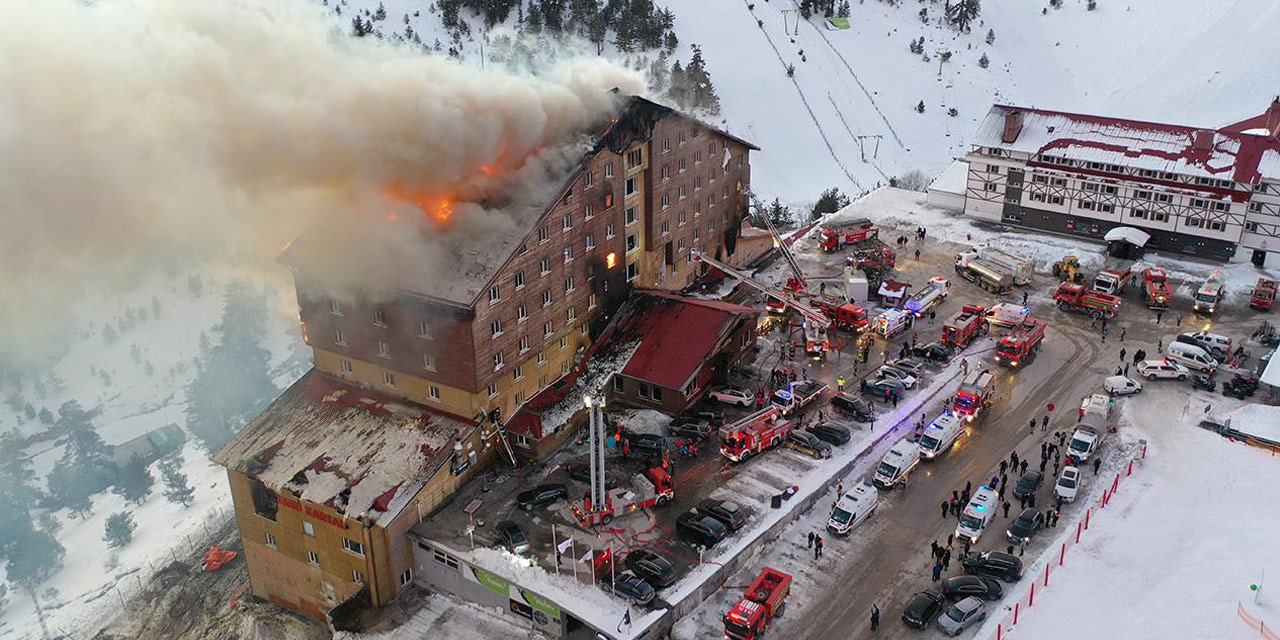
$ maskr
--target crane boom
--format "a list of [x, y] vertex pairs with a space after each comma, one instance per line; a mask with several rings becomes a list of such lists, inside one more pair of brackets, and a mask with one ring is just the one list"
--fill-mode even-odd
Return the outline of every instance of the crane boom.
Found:
[[821, 328], [830, 324], [830, 320], [818, 310], [807, 307], [788, 297], [781, 294], [758, 282], [750, 275], [712, 258], [698, 251], [692, 251], [694, 260], [708, 264], [752, 287], [770, 297], [795, 310], [808, 320], [817, 323]]
[[781, 237], [776, 227], [769, 218], [762, 205], [753, 192], [748, 191], [748, 195], [761, 213], [760, 217], [773, 238], [775, 244], [787, 263], [792, 272], [793, 276], [802, 289], [807, 289], [808, 284], [789, 246]]

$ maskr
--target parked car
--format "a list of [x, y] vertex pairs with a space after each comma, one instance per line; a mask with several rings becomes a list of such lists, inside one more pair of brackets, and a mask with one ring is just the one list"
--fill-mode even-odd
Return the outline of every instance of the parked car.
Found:
[[968, 628], [986, 618], [986, 604], [976, 597], [970, 597], [959, 601], [946, 610], [938, 619], [937, 626], [946, 636], [955, 637]]
[[880, 379], [888, 379], [900, 381], [907, 389], [914, 389], [919, 382], [919, 378], [906, 370], [890, 365], [882, 365], [876, 372], [876, 377]]
[[1013, 493], [1014, 497], [1021, 498], [1028, 495], [1033, 495], [1043, 483], [1043, 473], [1035, 469], [1030, 469], [1020, 477], [1013, 488]]
[[873, 382], [869, 382], [862, 388], [862, 392], [873, 397], [882, 398], [888, 398], [892, 395], [897, 395], [899, 399], [905, 397], [906, 388], [904, 384], [895, 380], [881, 379]]
[[749, 391], [743, 389], [732, 387], [722, 387], [712, 390], [709, 394], [709, 398], [716, 401], [728, 404], [735, 404], [744, 407], [748, 407], [755, 403], [755, 394]]
[[700, 404], [683, 414], [687, 418], [706, 421], [715, 428], [723, 423], [725, 415], [723, 410], [718, 409], [706, 404]]
[[1137, 370], [1140, 375], [1152, 381], [1159, 379], [1176, 379], [1180, 381], [1185, 380], [1189, 377], [1190, 371], [1184, 366], [1178, 363], [1167, 360], [1145, 360], [1140, 363]]
[[1119, 396], [1136, 394], [1142, 392], [1142, 387], [1140, 383], [1130, 378], [1123, 376], [1111, 376], [1104, 380], [1103, 387], [1106, 392], [1113, 396]]
[[656, 595], [654, 588], [638, 576], [631, 572], [627, 571], [611, 576], [609, 572], [603, 572], [599, 584], [604, 591], [629, 599], [639, 605], [646, 606], [653, 602]]
[[[590, 467], [589, 463], [569, 463], [564, 466], [568, 469], [568, 474], [571, 480], [577, 481], [590, 484]], [[617, 479], [613, 471], [605, 470], [605, 481], [606, 489], [616, 488], [617, 484]]]
[[688, 418], [679, 420], [668, 425], [667, 430], [667, 435], [674, 437], [691, 438], [699, 441], [710, 435], [713, 431], [711, 424], [701, 420]]
[[959, 575], [943, 579], [941, 583], [941, 591], [948, 600], [959, 600], [971, 596], [990, 601], [999, 600], [1003, 595], [1003, 589], [998, 581], [990, 577], [971, 575]]
[[912, 351], [913, 356], [927, 361], [938, 362], [947, 362], [954, 356], [954, 348], [944, 343], [938, 342], [932, 342], [927, 344], [917, 346]]
[[925, 370], [925, 365], [923, 362], [909, 358], [903, 358], [889, 363], [890, 365], [907, 371], [914, 375], [918, 378], [922, 376]]
[[807, 431], [795, 430], [787, 436], [787, 445], [792, 448], [816, 458], [829, 458], [832, 454], [831, 446], [815, 435]]
[[686, 539], [694, 543], [707, 547], [713, 546], [724, 538], [727, 534], [727, 529], [721, 522], [710, 516], [694, 511], [689, 511], [678, 516], [676, 525], [677, 532]]
[[748, 516], [746, 509], [734, 501], [709, 498], [701, 501], [696, 508], [699, 513], [709, 516], [719, 521], [730, 531], [735, 531], [739, 529], [746, 523]]
[[940, 613], [945, 603], [945, 598], [941, 592], [930, 589], [919, 592], [913, 596], [904, 609], [902, 619], [906, 625], [917, 629], [923, 629]]
[[1056, 496], [1065, 502], [1074, 502], [1078, 493], [1080, 481], [1080, 473], [1078, 468], [1074, 466], [1065, 466], [1055, 485], [1054, 490]]
[[860, 422], [869, 422], [873, 419], [873, 414], [871, 406], [866, 400], [858, 396], [845, 392], [837, 392], [832, 398], [832, 405], [839, 409], [852, 415], [854, 419]]
[[850, 432], [847, 428], [831, 423], [821, 423], [807, 427], [807, 430], [828, 444], [835, 446], [846, 444], [851, 438]]
[[653, 551], [646, 549], [636, 549], [627, 554], [624, 565], [627, 569], [637, 575], [656, 588], [664, 588], [669, 586], [677, 580], [677, 573], [673, 564], [665, 557]]
[[1006, 534], [1009, 541], [1016, 544], [1024, 544], [1030, 541], [1031, 537], [1043, 527], [1044, 521], [1044, 513], [1038, 509], [1028, 508], [1023, 511], [1007, 530]]
[[970, 574], [998, 578], [1009, 584], [1018, 580], [1023, 576], [1023, 565], [1019, 558], [1011, 554], [995, 551], [971, 553], [962, 560], [962, 564], [966, 573]]
[[511, 521], [503, 521], [497, 525], [496, 530], [503, 545], [513, 553], [520, 554], [527, 552], [530, 548], [529, 542], [527, 537], [519, 525]]
[[666, 446], [666, 441], [664, 436], [656, 434], [630, 434], [626, 436], [631, 457], [650, 458], [660, 458]]
[[521, 492], [517, 495], [517, 504], [526, 511], [551, 504], [557, 500], [567, 498], [568, 494], [566, 485], [559, 483], [538, 485], [532, 489]]

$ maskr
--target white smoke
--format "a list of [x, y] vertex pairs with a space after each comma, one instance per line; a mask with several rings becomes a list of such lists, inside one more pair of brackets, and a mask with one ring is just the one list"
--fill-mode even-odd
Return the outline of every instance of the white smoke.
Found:
[[268, 264], [284, 244], [322, 216], [362, 215], [361, 207], [393, 184], [422, 194], [443, 191], [461, 198], [507, 188], [531, 157], [567, 138], [595, 128], [617, 105], [612, 86], [628, 94], [645, 90], [640, 75], [594, 57], [564, 61], [536, 77], [479, 69], [444, 58], [347, 34], [347, 26], [307, 0], [0, 0], [0, 235], [0, 318], [11, 346], [53, 340], [41, 330], [67, 299], [130, 275], [154, 261], [234, 252]]

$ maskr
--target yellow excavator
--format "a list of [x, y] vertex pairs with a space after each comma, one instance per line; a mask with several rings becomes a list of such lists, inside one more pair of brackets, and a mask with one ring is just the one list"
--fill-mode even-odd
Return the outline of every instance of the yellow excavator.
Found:
[[1053, 274], [1063, 282], [1083, 283], [1084, 277], [1080, 267], [1078, 257], [1074, 255], [1067, 255], [1053, 265]]

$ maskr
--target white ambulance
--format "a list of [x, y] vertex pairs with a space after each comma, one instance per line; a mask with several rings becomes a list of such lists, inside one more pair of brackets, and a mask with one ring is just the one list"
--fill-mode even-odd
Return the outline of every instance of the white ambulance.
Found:
[[963, 511], [955, 531], [956, 536], [961, 539], [969, 539], [971, 543], [977, 543], [984, 530], [995, 517], [998, 503], [998, 492], [992, 487], [984, 485], [979, 488]]

